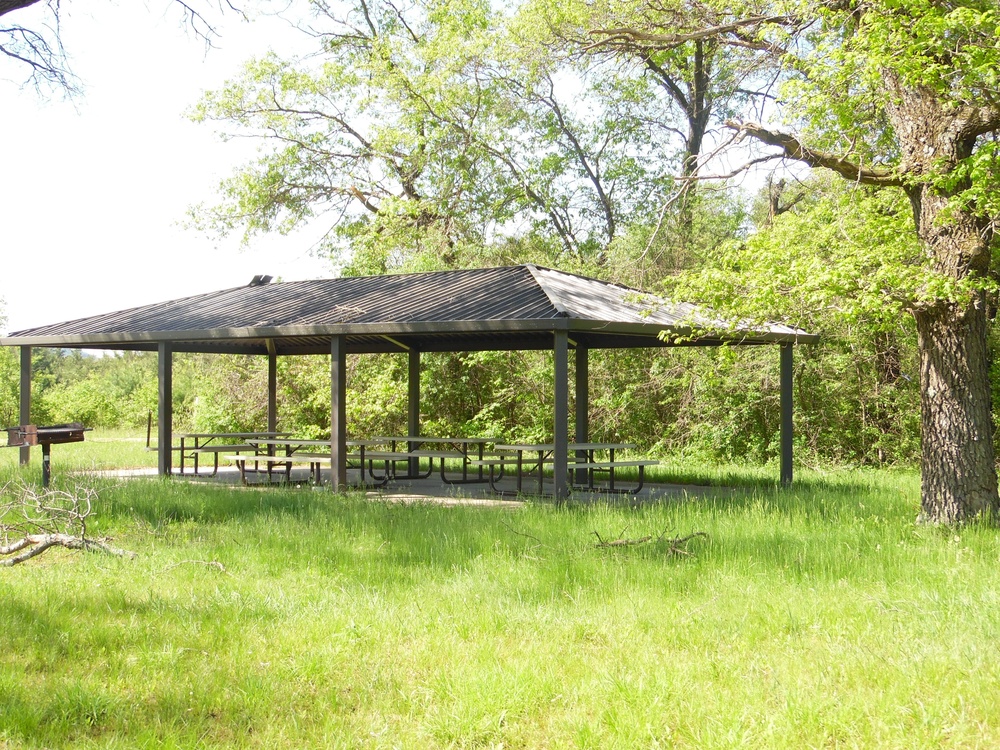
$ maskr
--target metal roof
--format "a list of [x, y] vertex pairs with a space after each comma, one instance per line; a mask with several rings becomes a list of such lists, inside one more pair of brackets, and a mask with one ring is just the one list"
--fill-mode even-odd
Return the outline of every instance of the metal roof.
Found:
[[[0, 345], [151, 350], [168, 341], [176, 351], [297, 354], [328, 353], [331, 335], [346, 335], [349, 352], [398, 351], [409, 348], [430, 351], [550, 348], [552, 330], [566, 330], [575, 342], [597, 348], [663, 346], [658, 334], [665, 329], [682, 336], [694, 327], [724, 330], [724, 325], [686, 304], [674, 304], [632, 288], [528, 264], [516, 266], [249, 285], [10, 333]], [[816, 336], [788, 326], [772, 324], [704, 336], [688, 343], [708, 346], [726, 341], [742, 344], [814, 341]]]

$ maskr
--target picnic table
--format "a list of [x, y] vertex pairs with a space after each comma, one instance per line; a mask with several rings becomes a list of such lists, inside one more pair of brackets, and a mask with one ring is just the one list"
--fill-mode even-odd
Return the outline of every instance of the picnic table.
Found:
[[[625, 443], [569, 443], [568, 467], [572, 483], [587, 490], [614, 493], [639, 493], [644, 483], [644, 470], [646, 466], [659, 464], [658, 461], [645, 459], [623, 460], [616, 458], [616, 452], [635, 449], [637, 445]], [[554, 463], [555, 444], [550, 443], [532, 444], [495, 444], [496, 456], [470, 461], [472, 465], [487, 467], [491, 489], [500, 495], [522, 494], [524, 479], [537, 477], [537, 495], [544, 495], [544, 470], [546, 465]], [[637, 467], [639, 474], [637, 487], [626, 489], [616, 486], [616, 468]], [[513, 493], [498, 487], [496, 483], [500, 480], [506, 467], [512, 468], [517, 488]], [[606, 487], [598, 487], [596, 480], [598, 474], [608, 474], [608, 483]], [[597, 457], [597, 453], [607, 453], [607, 459]]]
[[[238, 432], [220, 433], [205, 432], [201, 433], [182, 433], [178, 435], [180, 440], [179, 455], [179, 474], [184, 474], [185, 458], [193, 458], [193, 475], [198, 476], [199, 456], [210, 453], [214, 458], [213, 472], [209, 476], [216, 476], [219, 466], [219, 454], [224, 453], [243, 453], [257, 450], [255, 445], [249, 442], [253, 439], [265, 439], [290, 435], [292, 433], [280, 432]], [[187, 442], [192, 440], [193, 446]]]
[[[231, 455], [226, 458], [235, 462], [240, 471], [242, 481], [247, 484], [246, 475], [250, 472], [266, 472], [270, 481], [274, 466], [283, 467], [285, 480], [289, 482], [292, 464], [308, 464], [314, 481], [321, 484], [321, 468], [331, 463], [332, 440], [326, 439], [312, 439], [281, 437], [265, 438], [251, 438], [247, 441], [258, 449], [254, 455]], [[381, 445], [382, 441], [376, 440], [348, 440], [347, 446], [358, 450], [349, 454], [348, 459], [357, 461], [361, 477], [361, 484], [365, 485], [365, 466], [367, 461], [369, 475], [376, 486], [383, 486], [389, 481], [391, 461], [408, 459], [407, 453], [372, 450], [371, 446]], [[375, 462], [385, 463], [385, 471], [382, 477], [377, 476], [374, 469]], [[284, 448], [284, 454], [277, 454], [276, 449]], [[253, 469], [248, 468], [247, 463], [254, 463]], [[267, 450], [267, 456], [261, 453], [262, 448]], [[260, 469], [260, 463], [265, 464], [265, 469]]]
[[[421, 474], [414, 464], [410, 465], [405, 476], [394, 475], [394, 478], [427, 478], [433, 471], [433, 462], [436, 457], [440, 463], [440, 478], [446, 484], [482, 483], [488, 481], [484, 471], [484, 465], [476, 462], [484, 459], [486, 445], [494, 443], [493, 438], [446, 438], [417, 436], [397, 437], [374, 437], [371, 442], [389, 446], [390, 452], [404, 452], [400, 446], [405, 443], [408, 458], [414, 459], [427, 458], [429, 463], [427, 473]], [[461, 479], [449, 477], [447, 473], [447, 460], [461, 460]], [[476, 469], [475, 475], [470, 478], [469, 473], [470, 466]]]

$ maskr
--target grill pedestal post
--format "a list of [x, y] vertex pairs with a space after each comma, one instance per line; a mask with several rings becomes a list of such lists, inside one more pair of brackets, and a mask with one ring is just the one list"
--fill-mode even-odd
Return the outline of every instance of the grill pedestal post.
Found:
[[48, 443], [42, 443], [42, 488], [48, 488], [49, 486], [51, 473], [50, 468], [50, 455], [51, 445]]

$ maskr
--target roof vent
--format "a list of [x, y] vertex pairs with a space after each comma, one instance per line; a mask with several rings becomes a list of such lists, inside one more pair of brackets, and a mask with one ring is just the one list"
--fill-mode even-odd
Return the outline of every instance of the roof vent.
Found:
[[269, 275], [255, 275], [251, 281], [248, 285], [250, 287], [254, 287], [261, 286], [269, 284], [273, 277]]

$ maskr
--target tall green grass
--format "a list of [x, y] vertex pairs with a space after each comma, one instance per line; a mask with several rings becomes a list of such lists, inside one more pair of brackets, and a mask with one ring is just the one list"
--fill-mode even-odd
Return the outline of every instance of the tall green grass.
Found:
[[[56, 551], [0, 575], [0, 746], [33, 748], [676, 747], [991, 747], [1000, 744], [1000, 708], [994, 699], [1000, 679], [1000, 547], [995, 530], [971, 526], [957, 531], [917, 526], [918, 478], [911, 472], [805, 472], [792, 490], [779, 490], [733, 468], [740, 489], [710, 488], [644, 506], [621, 499], [591, 504], [531, 502], [505, 507], [411, 505], [304, 489], [223, 487], [153, 479], [102, 482], [91, 531], [139, 554], [134, 560]], [[595, 532], [605, 539], [654, 537], [654, 542], [599, 549]], [[686, 543], [688, 555], [672, 553], [667, 537], [707, 533]]]

